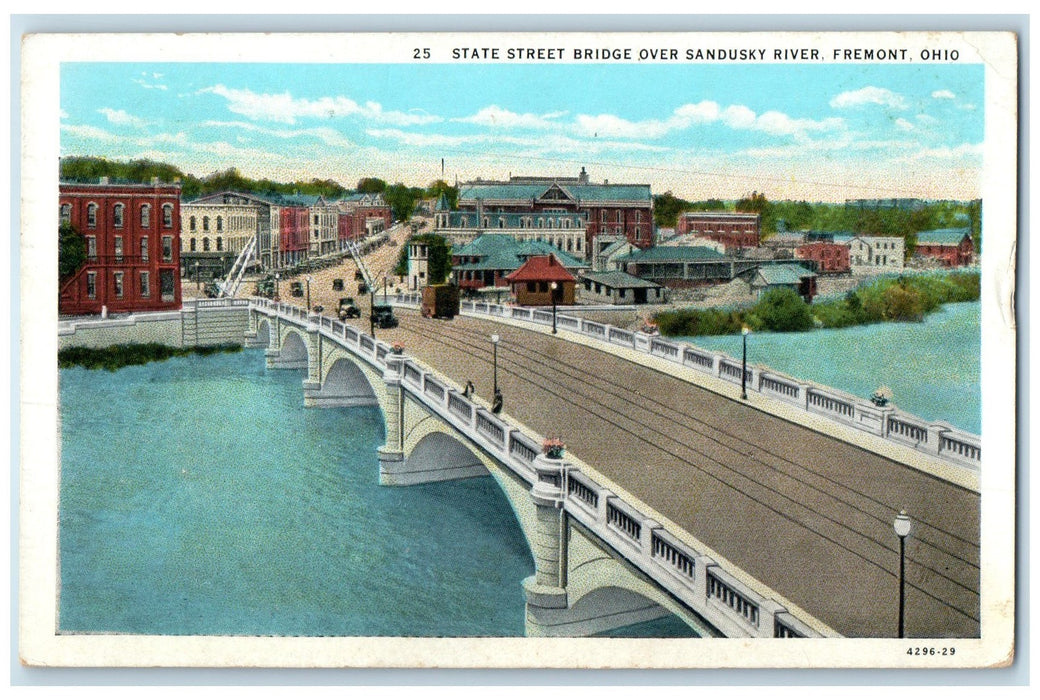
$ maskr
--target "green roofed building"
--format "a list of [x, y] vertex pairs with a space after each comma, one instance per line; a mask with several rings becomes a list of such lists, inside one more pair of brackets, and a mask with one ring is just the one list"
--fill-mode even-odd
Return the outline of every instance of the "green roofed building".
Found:
[[465, 244], [484, 234], [506, 235], [519, 240], [548, 242], [561, 252], [583, 259], [590, 259], [593, 235], [606, 234], [622, 235], [642, 249], [652, 244], [653, 227], [651, 190], [649, 184], [592, 183], [584, 167], [577, 177], [512, 177], [507, 181], [474, 181], [461, 184], [456, 211], [444, 211], [439, 208], [435, 216], [435, 230], [455, 245]]
[[487, 287], [509, 287], [505, 276], [518, 269], [532, 257], [554, 255], [566, 270], [575, 276], [588, 267], [587, 263], [576, 257], [562, 252], [554, 246], [545, 241], [529, 240], [519, 241], [509, 236], [487, 234], [478, 237], [469, 243], [452, 249], [452, 270], [457, 284], [463, 290], [475, 290]]
[[615, 263], [628, 274], [665, 286], [675, 288], [684, 288], [729, 282], [736, 276], [759, 266], [761, 261], [729, 257], [709, 247], [703, 246], [657, 246], [615, 258]]

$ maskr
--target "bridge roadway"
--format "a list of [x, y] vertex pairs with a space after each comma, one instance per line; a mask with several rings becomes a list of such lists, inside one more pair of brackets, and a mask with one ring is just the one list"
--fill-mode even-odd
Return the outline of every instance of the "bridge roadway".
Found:
[[463, 385], [472, 379], [477, 395], [489, 401], [493, 389], [491, 333], [499, 333], [498, 380], [505, 398], [503, 413], [545, 435], [560, 435], [573, 453], [750, 574], [847, 637], [894, 637], [897, 629], [899, 542], [893, 530], [893, 516], [905, 508], [915, 525], [906, 543], [906, 634], [911, 637], [976, 637], [980, 634], [979, 495], [971, 491], [755, 409], [753, 405], [719, 395], [619, 357], [538, 332], [467, 317], [444, 321], [421, 318], [416, 312], [398, 309], [400, 328], [376, 331], [380, 340], [404, 343], [407, 353]]

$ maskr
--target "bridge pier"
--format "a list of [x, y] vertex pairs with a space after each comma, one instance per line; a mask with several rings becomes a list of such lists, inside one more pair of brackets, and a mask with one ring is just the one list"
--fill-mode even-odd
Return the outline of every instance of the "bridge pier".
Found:
[[379, 469], [379, 484], [384, 485], [404, 485], [397, 477], [404, 471], [406, 461], [403, 442], [404, 428], [404, 393], [402, 385], [402, 363], [388, 360], [382, 377], [386, 386], [384, 408], [386, 443], [378, 449]]

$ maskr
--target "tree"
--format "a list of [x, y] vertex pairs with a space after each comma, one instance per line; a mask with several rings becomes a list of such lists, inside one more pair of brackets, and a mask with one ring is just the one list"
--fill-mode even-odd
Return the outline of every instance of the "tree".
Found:
[[665, 194], [653, 196], [654, 216], [654, 221], [656, 225], [666, 227], [672, 227], [676, 225], [679, 213], [689, 206], [689, 202], [674, 196], [671, 191], [666, 191]]
[[450, 208], [454, 210], [456, 207], [459, 194], [459, 188], [450, 185], [443, 180], [437, 180], [429, 184], [424, 195], [429, 198], [438, 199], [443, 194], [447, 199]]
[[62, 223], [59, 227], [58, 233], [59, 237], [59, 280], [63, 282], [76, 273], [86, 260], [86, 242], [83, 236], [69, 223]]
[[385, 191], [387, 187], [387, 183], [382, 179], [370, 177], [360, 178], [356, 186], [356, 191], [359, 193], [381, 193]]
[[778, 287], [766, 291], [752, 310], [752, 315], [759, 320], [762, 329], [777, 332], [799, 331], [810, 330], [813, 326], [812, 314], [808, 305], [794, 290], [788, 287]]

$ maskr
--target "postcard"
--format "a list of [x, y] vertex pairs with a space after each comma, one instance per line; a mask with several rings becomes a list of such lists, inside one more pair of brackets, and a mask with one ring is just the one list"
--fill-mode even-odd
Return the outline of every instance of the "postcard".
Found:
[[130, 34], [27, 35], [22, 48], [19, 655], [24, 665], [84, 667], [620, 668], [979, 668], [1007, 666], [1015, 656], [1017, 39], [1013, 33], [973, 32]]

